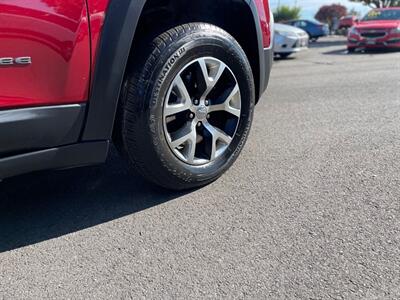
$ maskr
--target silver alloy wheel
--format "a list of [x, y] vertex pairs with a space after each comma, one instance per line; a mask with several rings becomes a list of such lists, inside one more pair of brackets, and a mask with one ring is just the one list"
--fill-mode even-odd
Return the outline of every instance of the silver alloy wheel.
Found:
[[211, 57], [204, 57], [195, 60], [186, 65], [175, 78], [170, 87], [165, 100], [163, 114], [164, 132], [170, 148], [177, 157], [184, 162], [193, 165], [203, 165], [215, 160], [225, 152], [231, 143], [239, 124], [241, 112], [241, 95], [239, 86], [235, 76], [228, 66], [218, 59]]

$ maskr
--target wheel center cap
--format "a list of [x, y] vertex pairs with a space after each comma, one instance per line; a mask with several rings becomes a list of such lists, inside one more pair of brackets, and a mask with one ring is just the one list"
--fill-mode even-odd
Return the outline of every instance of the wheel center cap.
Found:
[[208, 112], [208, 108], [203, 104], [199, 106], [196, 111], [196, 116], [198, 120], [202, 120], [206, 119]]

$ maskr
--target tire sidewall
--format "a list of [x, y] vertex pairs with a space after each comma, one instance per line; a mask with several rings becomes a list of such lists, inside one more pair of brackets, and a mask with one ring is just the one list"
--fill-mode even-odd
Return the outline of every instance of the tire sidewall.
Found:
[[[202, 32], [189, 34], [171, 44], [159, 56], [149, 82], [154, 83], [149, 85], [148, 94], [150, 100], [145, 108], [149, 127], [150, 141], [153, 145], [154, 153], [154, 159], [158, 160], [162, 167], [159, 171], [163, 173], [163, 177], [174, 176], [185, 182], [196, 183], [203, 183], [215, 180], [231, 166], [238, 156], [247, 140], [253, 117], [255, 98], [255, 91], [251, 67], [243, 51], [234, 39], [227, 35], [219, 32]], [[188, 164], [180, 160], [173, 152], [168, 144], [164, 131], [163, 112], [167, 94], [172, 82], [185, 66], [191, 62], [202, 57], [214, 57], [225, 63], [235, 75], [241, 92], [241, 115], [236, 133], [231, 143], [225, 152], [215, 160], [207, 164], [198, 166]]]

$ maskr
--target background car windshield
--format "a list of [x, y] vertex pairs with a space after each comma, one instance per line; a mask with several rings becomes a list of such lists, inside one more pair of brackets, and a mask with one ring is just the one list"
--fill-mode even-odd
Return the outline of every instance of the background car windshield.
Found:
[[363, 19], [363, 21], [382, 20], [400, 20], [400, 9], [395, 9], [391, 10], [373, 10], [368, 13]]

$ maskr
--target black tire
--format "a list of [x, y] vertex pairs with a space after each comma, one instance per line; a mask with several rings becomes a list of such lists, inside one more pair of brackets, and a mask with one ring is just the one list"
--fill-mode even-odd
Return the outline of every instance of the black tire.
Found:
[[[176, 27], [160, 35], [145, 47], [143, 53], [133, 64], [134, 70], [128, 73], [124, 86], [125, 90], [122, 96], [120, 110], [117, 127], [120, 131], [120, 137], [117, 141], [117, 147], [125, 154], [133, 168], [148, 180], [162, 187], [173, 190], [183, 190], [199, 187], [212, 182], [221, 176], [234, 163], [241, 151], [247, 139], [252, 122], [255, 102], [255, 89], [252, 71], [248, 60], [243, 50], [233, 37], [221, 29], [212, 25], [203, 23], [192, 23]], [[211, 56], [221, 60], [229, 67], [236, 77], [240, 88], [241, 102], [241, 112], [236, 134], [232, 137], [232, 141], [222, 156], [204, 165], [196, 166], [184, 162], [175, 155], [169, 146], [164, 132], [163, 121], [163, 108], [166, 94], [172, 81], [182, 68], [194, 59]]]
[[355, 48], [351, 47], [348, 47], [347, 49], [349, 54], [354, 53], [355, 52]]
[[280, 53], [279, 56], [283, 59], [285, 59], [289, 57], [292, 53]]

